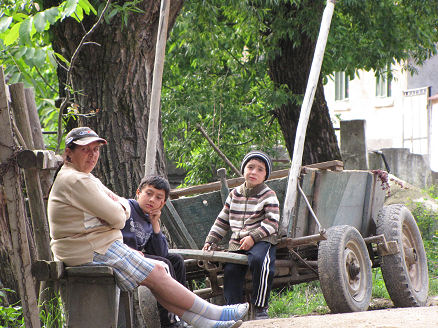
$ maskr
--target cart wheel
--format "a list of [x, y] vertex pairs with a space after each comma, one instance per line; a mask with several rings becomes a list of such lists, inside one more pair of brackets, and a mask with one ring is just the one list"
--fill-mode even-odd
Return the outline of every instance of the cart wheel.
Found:
[[372, 285], [371, 263], [366, 245], [362, 237], [356, 228], [346, 225], [330, 227], [327, 231], [327, 240], [321, 241], [319, 246], [318, 257], [318, 270], [320, 283], [324, 297], [328, 306], [333, 313], [346, 312], [354, 312], [367, 310], [371, 299]]
[[396, 241], [400, 251], [396, 254], [383, 256], [381, 262], [381, 268], [386, 287], [393, 303], [397, 307], [425, 306], [428, 294], [428, 271], [426, 255], [421, 235], [415, 220], [408, 208], [403, 205], [396, 204], [383, 207], [380, 211], [377, 220], [377, 234], [384, 234], [387, 241]]

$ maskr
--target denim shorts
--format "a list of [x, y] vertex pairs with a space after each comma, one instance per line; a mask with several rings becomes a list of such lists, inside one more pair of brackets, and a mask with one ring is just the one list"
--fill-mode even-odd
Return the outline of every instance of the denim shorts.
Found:
[[117, 284], [121, 290], [128, 291], [135, 289], [147, 277], [154, 267], [155, 263], [144, 257], [138, 252], [130, 248], [122, 242], [118, 240], [115, 240], [105, 254], [99, 254], [95, 252], [93, 258], [93, 262], [86, 264], [89, 265], [104, 265], [112, 267], [116, 280]]

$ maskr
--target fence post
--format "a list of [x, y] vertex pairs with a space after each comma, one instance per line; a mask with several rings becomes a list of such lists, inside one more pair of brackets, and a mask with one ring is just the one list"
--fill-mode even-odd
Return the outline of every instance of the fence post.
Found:
[[29, 245], [27, 240], [24, 201], [21, 189], [20, 172], [15, 157], [15, 150], [7, 96], [6, 84], [5, 84], [3, 68], [0, 66], [0, 132], [0, 161], [1, 165], [0, 176], [1, 182], [3, 189], [0, 194], [2, 197], [2, 206], [6, 205], [7, 211], [4, 212], [9, 223], [13, 250], [12, 256], [19, 289], [25, 323], [25, 326], [29, 328], [40, 328], [40, 323], [34, 281], [31, 272], [31, 261], [29, 251]]
[[[39, 150], [45, 150], [45, 146], [42, 131], [41, 124], [39, 119], [38, 112], [36, 107], [34, 91], [32, 88], [25, 88], [25, 94], [27, 109], [29, 116], [29, 120], [33, 142], [34, 142], [34, 149]], [[53, 179], [53, 175], [51, 170], [39, 170], [39, 174], [42, 192], [43, 198], [44, 200], [47, 199], [49, 190]]]
[[[37, 251], [38, 259], [47, 260], [52, 260], [51, 252], [49, 247], [50, 243], [45, 206], [43, 199], [38, 169], [36, 168], [24, 169], [25, 182], [28, 196], [33, 228]], [[34, 144], [31, 131], [23, 83], [11, 84], [10, 89], [12, 107], [17, 126], [29, 150], [34, 150]]]

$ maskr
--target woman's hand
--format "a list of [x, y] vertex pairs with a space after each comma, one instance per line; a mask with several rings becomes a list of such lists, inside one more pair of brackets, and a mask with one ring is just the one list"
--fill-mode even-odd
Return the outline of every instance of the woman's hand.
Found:
[[240, 240], [240, 246], [239, 250], [243, 250], [247, 251], [251, 249], [254, 245], [255, 243], [252, 237], [250, 236], [246, 236]]

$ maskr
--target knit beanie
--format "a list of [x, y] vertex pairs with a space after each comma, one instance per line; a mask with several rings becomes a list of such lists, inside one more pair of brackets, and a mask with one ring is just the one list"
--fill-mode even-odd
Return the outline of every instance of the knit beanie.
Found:
[[247, 153], [243, 159], [242, 161], [241, 168], [241, 173], [243, 174], [246, 164], [252, 159], [257, 159], [262, 160], [265, 164], [266, 169], [266, 173], [265, 180], [268, 179], [272, 171], [272, 162], [269, 156], [265, 153], [261, 151], [252, 151], [248, 153]]

